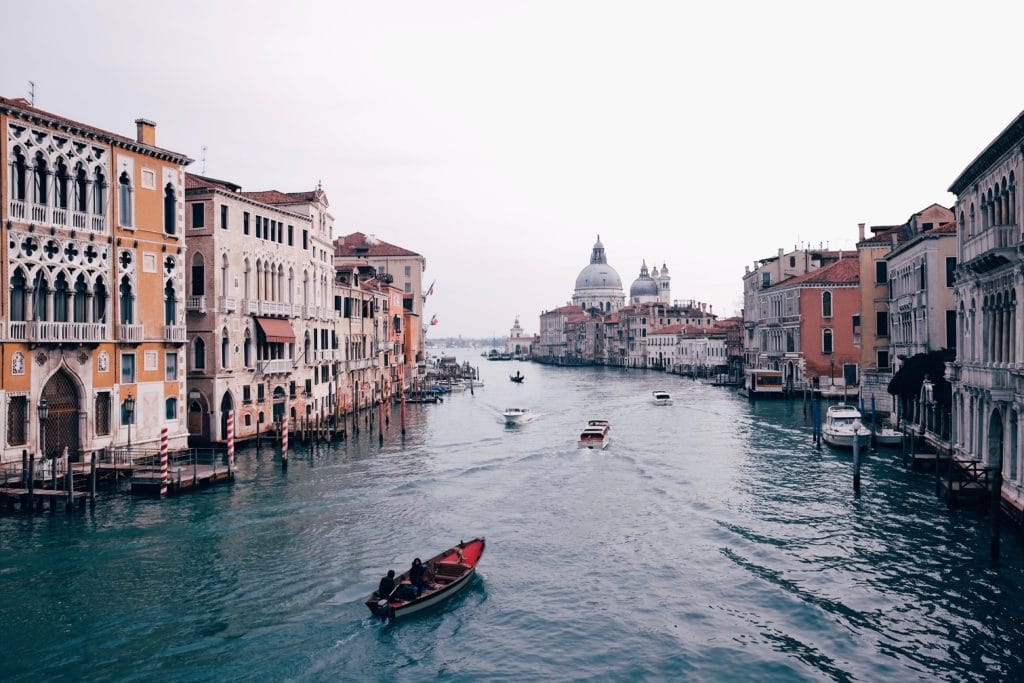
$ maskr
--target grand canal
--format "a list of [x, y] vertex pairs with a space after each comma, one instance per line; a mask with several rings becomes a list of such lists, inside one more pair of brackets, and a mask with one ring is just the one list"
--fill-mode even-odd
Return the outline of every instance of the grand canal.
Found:
[[[72, 679], [141, 680], [659, 680], [972, 680], [1024, 678], [1024, 550], [1018, 536], [1004, 532], [1001, 564], [989, 562], [987, 522], [973, 511], [949, 511], [935, 496], [932, 477], [904, 472], [895, 451], [868, 455], [860, 497], [853, 496], [850, 453], [813, 451], [801, 404], [750, 403], [728, 391], [661, 374], [605, 369], [564, 369], [463, 357], [480, 366], [486, 386], [434, 406], [410, 406], [408, 435], [401, 441], [396, 411], [383, 448], [368, 434], [318, 450], [294, 450], [286, 473], [271, 449], [241, 448], [237, 483], [162, 501], [106, 493], [91, 514], [0, 515], [0, 677], [9, 680]], [[372, 618], [362, 603], [384, 571], [476, 535], [487, 535], [488, 548], [472, 585], [444, 606], [387, 626]], [[574, 436], [591, 416], [611, 419], [613, 442], [606, 452], [578, 451]], [[504, 428], [499, 413], [507, 406], [529, 406], [540, 417], [518, 428]], [[649, 391], [663, 386], [674, 394], [674, 406], [653, 407]], [[519, 367], [528, 377], [521, 386], [506, 380]]]

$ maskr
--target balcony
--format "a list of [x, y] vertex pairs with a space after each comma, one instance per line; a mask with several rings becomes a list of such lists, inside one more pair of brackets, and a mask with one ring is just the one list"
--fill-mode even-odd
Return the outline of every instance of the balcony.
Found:
[[220, 297], [218, 300], [218, 308], [221, 313], [228, 313], [237, 310], [238, 304], [237, 298], [233, 297]]
[[1006, 258], [1007, 254], [999, 254], [1000, 251], [1005, 250], [1011, 253], [1021, 239], [1020, 229], [1014, 225], [1003, 225], [989, 228], [972, 237], [967, 238], [963, 241], [961, 262], [974, 270], [979, 269], [971, 266], [971, 262], [980, 257], [989, 257], [980, 260], [979, 264], [973, 266], [982, 266], [980, 270], [988, 270], [984, 265], [985, 261], [1002, 256]]
[[71, 228], [77, 230], [90, 230], [94, 232], [107, 232], [106, 216], [76, 211], [68, 208], [54, 207], [11, 199], [9, 203], [9, 219], [13, 221], [28, 222], [39, 225]]
[[128, 343], [140, 343], [143, 341], [144, 331], [142, 324], [120, 324], [118, 338], [121, 342]]
[[290, 374], [293, 369], [293, 360], [289, 359], [273, 359], [273, 360], [258, 361], [259, 372], [264, 375], [273, 374]]
[[10, 321], [9, 326], [9, 341], [16, 341], [51, 343], [84, 343], [104, 341], [107, 337], [107, 327], [105, 323], [90, 323], [34, 321]]
[[167, 343], [173, 343], [178, 344], [185, 343], [187, 339], [186, 327], [179, 325], [164, 325], [164, 341]]
[[195, 312], [205, 314], [207, 309], [205, 296], [201, 295], [191, 295], [186, 298], [186, 311], [191, 312]]
[[243, 300], [243, 307], [245, 314], [254, 315], [269, 316], [288, 317], [292, 315], [292, 305], [285, 302], [257, 301], [248, 300]]

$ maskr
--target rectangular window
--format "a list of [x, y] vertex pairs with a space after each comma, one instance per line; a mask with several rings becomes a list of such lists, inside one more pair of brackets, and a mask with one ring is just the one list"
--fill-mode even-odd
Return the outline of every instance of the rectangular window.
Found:
[[111, 392], [100, 392], [96, 394], [95, 403], [95, 429], [97, 435], [109, 435], [110, 431], [111, 401]]
[[294, 245], [294, 225], [287, 225], [287, 243], [289, 247]]
[[876, 311], [876, 337], [889, 337], [889, 319], [888, 312], [884, 311]]
[[945, 259], [946, 275], [946, 287], [952, 288], [955, 282], [957, 262], [956, 257], [948, 257]]
[[121, 384], [133, 384], [136, 380], [135, 353], [123, 353], [121, 356]]
[[762, 288], [768, 288], [771, 284], [771, 274], [765, 271], [762, 275]]
[[224, 205], [220, 205], [220, 227], [223, 231], [228, 229], [228, 206]]
[[296, 390], [297, 392], [296, 381], [291, 381], [289, 385], [289, 397], [293, 399], [297, 397]]
[[855, 364], [848, 363], [843, 365], [843, 374], [844, 380], [847, 386], [856, 386], [858, 383], [858, 366]]
[[250, 235], [250, 212], [243, 212], [243, 235]]
[[177, 420], [177, 398], [171, 397], [166, 399], [165, 404], [165, 419], [169, 421]]
[[12, 446], [23, 445], [27, 443], [27, 414], [28, 406], [27, 397], [23, 396], [13, 396], [8, 399], [8, 407], [7, 422], [8, 426], [7, 435], [7, 443]]
[[885, 369], [889, 368], [889, 350], [878, 350], [876, 353], [877, 361], [877, 365], [879, 369]]
[[178, 354], [175, 352], [166, 353], [165, 362], [165, 381], [176, 381], [178, 378]]
[[308, 378], [305, 382], [305, 393], [306, 397], [310, 397], [312, 394], [312, 382]]
[[946, 349], [954, 350], [957, 348], [956, 339], [957, 315], [955, 310], [948, 310], [945, 312], [946, 342]]
[[304, 229], [302, 233], [302, 247], [304, 250], [309, 248], [308, 237], [308, 230]]
[[205, 227], [205, 203], [201, 202], [196, 202], [191, 204], [191, 227], [194, 229], [200, 229]]
[[261, 383], [257, 385], [257, 400], [259, 403], [263, 403], [265, 398], [265, 389], [264, 384]]
[[886, 284], [888, 278], [887, 275], [887, 261], [875, 261], [875, 284]]
[[242, 400], [243, 404], [251, 404], [252, 400], [251, 393], [251, 387], [248, 385], [244, 385], [242, 389]]
[[411, 266], [405, 266], [404, 268], [404, 272], [406, 278], [411, 277], [411, 270], [412, 270]]
[[255, 238], [262, 238], [262, 217], [257, 215], [255, 218]]
[[411, 283], [407, 282], [404, 285], [404, 292], [407, 293], [411, 293], [412, 291]]
[[271, 219], [270, 224], [270, 228], [269, 239], [272, 241], [277, 241], [277, 221]]
[[861, 317], [858, 313], [857, 315], [852, 316], [852, 323], [854, 328], [860, 327], [861, 325]]

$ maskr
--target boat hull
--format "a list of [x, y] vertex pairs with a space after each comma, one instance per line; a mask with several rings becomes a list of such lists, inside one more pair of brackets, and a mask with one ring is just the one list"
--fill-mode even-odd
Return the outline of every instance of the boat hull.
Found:
[[466, 575], [437, 592], [428, 596], [424, 599], [402, 607], [394, 608], [394, 617], [405, 616], [432, 607], [448, 599], [463, 589], [475, 573], [475, 567], [466, 574]]
[[880, 432], [876, 433], [875, 440], [877, 444], [887, 446], [900, 446], [903, 440], [903, 436], [900, 432], [892, 431], [888, 431], [886, 432]]
[[855, 436], [852, 432], [847, 432], [833, 431], [825, 429], [822, 433], [822, 439], [829, 445], [834, 447], [852, 449], [854, 445], [854, 439], [862, 447], [867, 447], [870, 443], [870, 432], [861, 432]]
[[606, 436], [604, 439], [599, 441], [596, 440], [578, 441], [578, 447], [582, 449], [599, 450], [603, 450], [607, 448], [610, 442], [610, 437]]
[[[364, 602], [372, 614], [385, 619], [394, 618], [423, 610], [446, 600], [464, 588], [473, 575], [486, 547], [485, 538], [478, 538], [443, 552], [425, 562], [427, 566], [435, 566], [439, 570], [443, 567], [448, 567], [449, 573], [443, 576], [437, 575], [435, 586], [418, 597], [408, 600], [394, 599], [382, 606], [380, 596], [375, 592]], [[409, 571], [396, 578], [398, 583], [407, 582]], [[450, 575], [451, 568], [463, 570], [456, 576]], [[466, 556], [464, 563], [463, 552]]]

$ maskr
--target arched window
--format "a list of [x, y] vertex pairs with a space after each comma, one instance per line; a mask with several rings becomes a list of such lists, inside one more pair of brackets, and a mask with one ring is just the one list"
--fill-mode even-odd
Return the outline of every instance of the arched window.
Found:
[[94, 285], [93, 306], [93, 320], [96, 322], [106, 323], [107, 319], [106, 311], [107, 307], [107, 291], [103, 280], [98, 277]]
[[196, 337], [193, 347], [193, 369], [197, 370], [201, 370], [205, 369], [205, 343], [201, 337]]
[[69, 175], [67, 166], [63, 159], [59, 159], [56, 171], [56, 207], [63, 209], [67, 209], [69, 205]]
[[177, 419], [177, 407], [178, 403], [177, 398], [171, 397], [166, 399], [165, 404], [165, 420], [172, 421]]
[[964, 212], [961, 210], [959, 214], [958, 227], [961, 233], [963, 233], [965, 229], [965, 221]]
[[243, 286], [243, 297], [246, 301], [250, 299], [250, 279], [251, 281], [250, 264], [248, 258], [244, 259]]
[[176, 213], [177, 206], [175, 189], [171, 183], [168, 183], [165, 188], [164, 205], [164, 233], [172, 235], [176, 234], [177, 212]]
[[292, 268], [289, 268], [288, 275], [287, 295], [286, 299], [289, 304], [294, 304], [294, 292], [295, 288], [294, 281], [294, 272]]
[[122, 324], [134, 324], [134, 298], [132, 285], [128, 275], [122, 277], [119, 290], [120, 295], [119, 302], [119, 317]]
[[88, 209], [88, 183], [85, 169], [79, 164], [76, 168], [74, 185], [75, 191], [75, 210], [81, 213], [86, 213]]
[[67, 322], [68, 316], [69, 286], [66, 276], [63, 272], [56, 277], [54, 292], [54, 301], [53, 320], [56, 322]]
[[49, 293], [49, 286], [42, 272], [38, 271], [34, 279], [33, 286], [33, 303], [34, 319], [38, 321], [43, 321], [48, 320], [46, 311], [47, 307], [47, 300]]
[[87, 291], [88, 289], [84, 275], [80, 274], [76, 280], [74, 289], [73, 310], [73, 321], [77, 323], [83, 323], [87, 321]]
[[970, 226], [969, 235], [974, 235], [975, 231], [976, 224], [975, 209], [973, 202], [970, 206], [969, 216]]
[[95, 168], [92, 192], [93, 196], [92, 209], [92, 213], [99, 216], [106, 215], [106, 201], [105, 192], [106, 184], [104, 175], [100, 167]]
[[191, 294], [194, 296], [201, 296], [205, 294], [205, 275], [204, 258], [200, 252], [196, 252], [193, 258], [191, 270]]
[[132, 227], [133, 223], [132, 212], [132, 191], [131, 181], [127, 172], [122, 172], [119, 177], [118, 186], [118, 204], [120, 225], [127, 227]]
[[27, 189], [27, 165], [26, 160], [20, 148], [16, 147], [14, 150], [14, 160], [12, 164], [12, 190], [13, 198], [18, 201], [25, 201]]
[[230, 359], [229, 355], [230, 345], [227, 329], [225, 328], [222, 333], [221, 344], [221, 368], [228, 368]]
[[829, 291], [824, 291], [821, 296], [822, 306], [822, 316], [826, 318], [832, 317], [832, 293]]
[[833, 353], [833, 333], [831, 328], [824, 328], [822, 332], [822, 353], [827, 354]]
[[26, 320], [26, 279], [22, 270], [18, 268], [11, 279], [11, 283], [10, 316], [12, 321], [22, 321]]
[[222, 254], [221, 275], [221, 296], [227, 297], [229, 294], [229, 278], [230, 274], [229, 267], [229, 263], [227, 254]]
[[164, 290], [165, 304], [165, 325], [171, 326], [176, 324], [177, 318], [177, 305], [174, 285], [172, 279], [167, 279]]
[[47, 164], [41, 152], [37, 152], [35, 160], [33, 191], [33, 201], [38, 204], [45, 205], [48, 200], [48, 182], [49, 172]]

